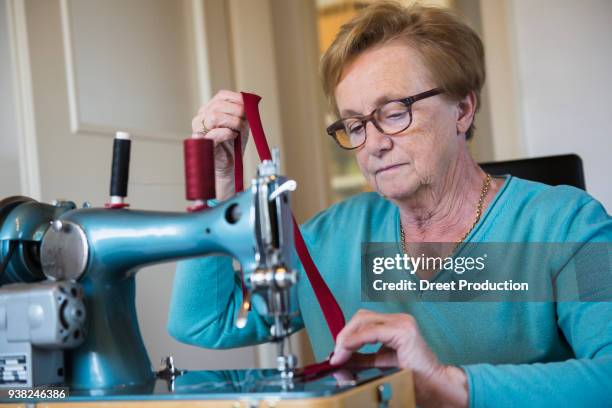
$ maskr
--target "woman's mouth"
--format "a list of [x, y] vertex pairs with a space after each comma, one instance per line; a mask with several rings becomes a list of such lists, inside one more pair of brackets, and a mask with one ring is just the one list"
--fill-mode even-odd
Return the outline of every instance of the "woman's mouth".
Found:
[[399, 163], [401, 164], [396, 164], [387, 166], [380, 168], [377, 170], [375, 172], [376, 175], [380, 174], [380, 173], [392, 171], [400, 167], [401, 166], [407, 165], [409, 163]]

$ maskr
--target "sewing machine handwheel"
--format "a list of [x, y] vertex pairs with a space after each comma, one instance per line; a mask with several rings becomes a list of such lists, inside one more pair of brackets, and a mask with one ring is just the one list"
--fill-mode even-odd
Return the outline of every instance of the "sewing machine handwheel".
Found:
[[31, 198], [23, 196], [11, 196], [0, 200], [0, 227], [1, 227], [7, 215], [16, 207], [21, 204], [32, 201], [36, 201]]

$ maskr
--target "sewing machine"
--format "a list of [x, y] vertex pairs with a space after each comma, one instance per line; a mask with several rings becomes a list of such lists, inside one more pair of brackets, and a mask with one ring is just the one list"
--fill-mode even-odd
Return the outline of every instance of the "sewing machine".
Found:
[[[293, 226], [290, 205], [290, 194], [297, 184], [279, 174], [279, 154], [259, 165], [256, 177], [247, 190], [211, 208], [201, 202], [196, 212], [163, 212], [126, 209], [123, 200], [127, 190], [125, 150], [114, 155], [113, 176], [122, 186], [111, 183], [111, 199], [107, 208], [78, 207], [72, 202], [41, 203], [25, 197], [13, 197], [0, 201], [0, 355], [1, 387], [68, 386], [71, 396], [65, 402], [78, 402], [80, 407], [95, 401], [115, 402], [121, 406], [140, 405], [146, 402], [199, 401], [199, 406], [216, 406], [224, 401], [243, 406], [295, 404], [313, 399], [335, 404], [339, 401], [367, 401], [385, 406], [391, 402], [403, 407], [413, 403], [410, 373], [392, 369], [358, 369], [312, 377], [298, 376], [297, 359], [285, 347], [290, 331], [289, 321], [298, 313], [295, 303], [297, 272], [291, 260], [293, 248]], [[171, 357], [167, 358], [165, 369], [154, 372], [140, 333], [135, 306], [135, 276], [142, 267], [156, 263], [202, 256], [210, 254], [227, 254], [239, 261], [245, 285], [244, 304], [236, 324], [243, 327], [250, 309], [271, 318], [270, 341], [278, 344], [278, 367], [274, 370], [200, 371], [185, 372], [175, 367]]]

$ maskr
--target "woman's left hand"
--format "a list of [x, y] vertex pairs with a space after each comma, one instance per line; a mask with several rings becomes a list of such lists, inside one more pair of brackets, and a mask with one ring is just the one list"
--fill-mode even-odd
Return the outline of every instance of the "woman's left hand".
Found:
[[[441, 364], [421, 335], [416, 320], [409, 314], [383, 314], [361, 309], [355, 315], [337, 336], [335, 349], [330, 362], [333, 366], [347, 363], [360, 366], [397, 367], [412, 370], [417, 406], [451, 406], [464, 407], [468, 405], [468, 391], [466, 373], [461, 368]], [[361, 354], [356, 352], [365, 344], [383, 343], [378, 352], [371, 354]]]

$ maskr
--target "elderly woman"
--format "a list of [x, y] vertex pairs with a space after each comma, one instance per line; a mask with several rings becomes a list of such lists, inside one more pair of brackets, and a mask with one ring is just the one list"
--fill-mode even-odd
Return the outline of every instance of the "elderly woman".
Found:
[[[332, 364], [343, 364], [359, 351], [373, 352], [368, 359], [374, 364], [399, 366], [413, 371], [418, 405], [462, 406], [523, 405], [551, 406], [612, 404], [612, 303], [600, 302], [424, 302], [362, 303], [360, 283], [361, 242], [399, 242], [407, 253], [420, 242], [612, 242], [612, 220], [600, 203], [584, 192], [566, 186], [552, 187], [511, 177], [495, 178], [485, 173], [471, 157], [466, 144], [474, 132], [474, 116], [478, 108], [485, 75], [482, 42], [469, 27], [445, 10], [418, 6], [405, 8], [394, 3], [375, 3], [343, 27], [321, 63], [325, 91], [339, 119], [326, 130], [342, 148], [353, 152], [362, 172], [375, 193], [360, 194], [327, 209], [301, 227], [312, 256], [349, 321], [334, 344], [308, 280], [301, 278], [298, 290], [302, 319], [296, 328], [305, 325], [317, 358], [321, 361], [333, 351]], [[168, 331], [180, 341], [211, 348], [237, 347], [262, 342], [269, 332], [264, 320], [252, 312], [247, 327], [239, 331], [232, 325], [241, 301], [241, 291], [233, 276], [229, 259], [211, 258], [181, 263], [177, 271]], [[241, 94], [222, 90], [193, 118], [193, 130], [216, 142], [218, 199], [233, 195], [232, 150], [226, 145], [246, 129]], [[609, 275], [603, 286], [610, 287]]]

